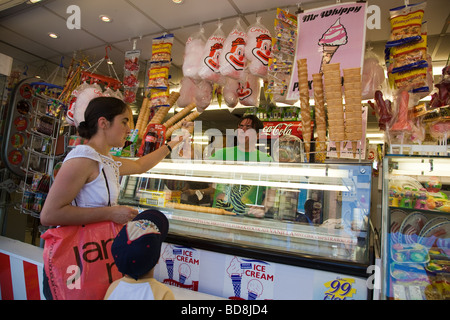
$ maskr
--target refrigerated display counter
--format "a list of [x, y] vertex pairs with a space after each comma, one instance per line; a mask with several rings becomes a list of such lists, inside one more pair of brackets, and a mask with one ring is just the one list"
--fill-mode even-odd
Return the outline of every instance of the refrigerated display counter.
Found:
[[166, 214], [170, 222], [169, 234], [163, 246], [160, 260], [155, 271], [155, 277], [163, 282], [231, 299], [367, 299], [371, 296], [367, 288], [367, 268], [371, 263], [370, 236], [371, 164], [363, 162], [319, 164], [228, 162], [219, 162], [196, 160], [174, 160], [166, 159], [144, 174], [122, 177], [119, 204], [133, 206], [140, 210], [157, 209]]
[[382, 298], [386, 299], [407, 300], [445, 300], [450, 299], [450, 171], [450, 157], [440, 156], [406, 156], [393, 155], [385, 157], [383, 165], [382, 241]]

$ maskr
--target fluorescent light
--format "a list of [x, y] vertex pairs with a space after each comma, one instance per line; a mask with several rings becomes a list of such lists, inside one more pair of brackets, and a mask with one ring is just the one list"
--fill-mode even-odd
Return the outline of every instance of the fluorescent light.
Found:
[[437, 175], [443, 177], [443, 176], [450, 177], [450, 172], [448, 164], [444, 159], [427, 158], [421, 159], [414, 158], [410, 159], [394, 158], [393, 161], [397, 163], [397, 168], [392, 171], [393, 174], [402, 175], [414, 175], [433, 176]]
[[102, 21], [107, 23], [112, 21], [113, 20], [109, 17], [105, 15], [100, 15], [99, 17], [101, 20]]
[[366, 136], [368, 138], [384, 138], [384, 133], [367, 133]]
[[216, 173], [218, 172], [232, 174], [258, 174], [256, 175], [265, 174], [277, 177], [323, 177], [344, 178], [348, 178], [348, 170], [330, 169], [325, 165], [318, 168], [313, 168], [303, 167], [293, 168], [276, 163], [272, 163], [264, 165], [247, 166], [233, 165], [226, 164], [226, 160], [224, 164], [208, 163], [182, 162], [183, 166], [181, 167], [179, 162], [161, 162], [151, 169], [151, 171], [168, 172], [173, 172], [182, 169], [185, 171], [203, 173], [207, 172]]
[[214, 183], [233, 184], [243, 185], [264, 186], [282, 188], [297, 189], [314, 189], [318, 190], [339, 191], [350, 191], [350, 188], [346, 186], [336, 185], [326, 185], [318, 184], [298, 183], [286, 182], [264, 181], [258, 181], [243, 179], [215, 178], [191, 176], [179, 176], [168, 174], [163, 174], [145, 173], [138, 175], [134, 175], [132, 176], [140, 177], [160, 179], [171, 180], [192, 181], [199, 182]]
[[369, 144], [384, 144], [384, 140], [369, 140]]

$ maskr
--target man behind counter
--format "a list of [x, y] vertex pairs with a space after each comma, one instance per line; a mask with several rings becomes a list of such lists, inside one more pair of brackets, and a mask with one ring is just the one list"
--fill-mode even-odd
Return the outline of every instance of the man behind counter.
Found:
[[[255, 115], [247, 115], [240, 119], [237, 130], [237, 146], [233, 147], [229, 147], [217, 150], [210, 158], [210, 160], [223, 161], [243, 161], [266, 162], [272, 162], [271, 156], [257, 149], [256, 145], [259, 132], [264, 128], [262, 123]], [[241, 185], [228, 185], [218, 184], [215, 191], [213, 203], [213, 207], [220, 208], [234, 212], [239, 215], [245, 214], [247, 206], [249, 209], [248, 214], [252, 214], [258, 217], [264, 216], [264, 211], [262, 207], [257, 207], [262, 205], [266, 188], [264, 187]]]

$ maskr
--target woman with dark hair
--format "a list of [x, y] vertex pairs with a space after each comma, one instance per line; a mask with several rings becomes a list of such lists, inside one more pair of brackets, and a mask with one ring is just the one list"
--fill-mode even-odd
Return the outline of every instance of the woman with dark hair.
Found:
[[[119, 185], [119, 176], [124, 175], [144, 173], [165, 158], [169, 153], [182, 139], [172, 141], [154, 151], [136, 160], [112, 157], [109, 153], [112, 147], [123, 147], [130, 130], [129, 123], [129, 108], [122, 100], [112, 97], [98, 97], [90, 101], [84, 113], [85, 119], [78, 125], [78, 132], [81, 137], [88, 139], [86, 145], [79, 145], [67, 155], [50, 189], [40, 215], [41, 224], [49, 226], [78, 226], [108, 221], [112, 221], [119, 224], [124, 224], [131, 220], [138, 214], [138, 210], [128, 206], [118, 205]], [[47, 299], [52, 299], [45, 273], [44, 274], [44, 293]]]
[[172, 141], [151, 153], [136, 160], [112, 157], [109, 152], [112, 147], [123, 147], [130, 130], [128, 123], [130, 121], [128, 107], [122, 100], [112, 97], [98, 97], [90, 101], [85, 112], [85, 120], [79, 123], [78, 132], [81, 137], [88, 139], [87, 144], [78, 146], [67, 155], [49, 192], [40, 216], [41, 224], [50, 226], [65, 225], [81, 225], [104, 221], [113, 221], [117, 223], [126, 223], [137, 215], [137, 210], [127, 206], [116, 205], [119, 192], [119, 176], [142, 173], [147, 171], [165, 158], [168, 154], [180, 141]]

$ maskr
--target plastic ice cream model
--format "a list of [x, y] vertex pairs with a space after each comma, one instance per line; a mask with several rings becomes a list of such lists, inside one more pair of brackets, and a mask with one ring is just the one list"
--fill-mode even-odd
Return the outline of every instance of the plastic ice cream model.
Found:
[[186, 280], [187, 279], [189, 278], [191, 274], [191, 270], [189, 266], [186, 264], [184, 263], [179, 266], [179, 282], [182, 284], [184, 284]]
[[174, 259], [173, 250], [171, 246], [169, 245], [167, 245], [162, 255], [163, 260], [165, 261], [169, 279], [173, 279], [173, 273]]
[[338, 18], [334, 24], [322, 35], [321, 39], [319, 39], [318, 44], [323, 47], [323, 51], [322, 60], [319, 73], [322, 73], [324, 63], [325, 64], [329, 64], [333, 56], [340, 46], [347, 44], [347, 33], [345, 28], [340, 22], [340, 18]]
[[239, 261], [236, 257], [234, 257], [231, 262], [229, 267], [226, 270], [232, 281], [232, 282], [234, 293], [236, 297], [240, 297], [241, 287], [241, 281], [243, 273], [240, 262]]
[[254, 300], [263, 293], [263, 286], [261, 282], [259, 280], [253, 279], [254, 280], [250, 280], [247, 285], [248, 293], [248, 300]]

